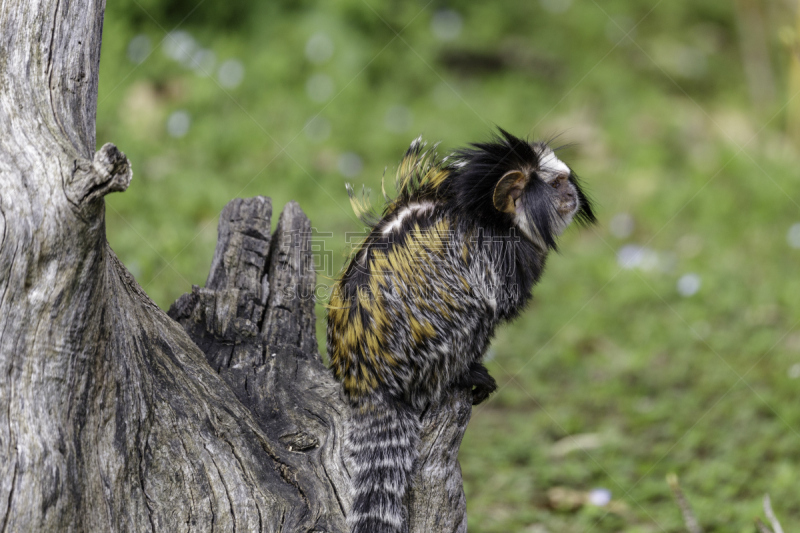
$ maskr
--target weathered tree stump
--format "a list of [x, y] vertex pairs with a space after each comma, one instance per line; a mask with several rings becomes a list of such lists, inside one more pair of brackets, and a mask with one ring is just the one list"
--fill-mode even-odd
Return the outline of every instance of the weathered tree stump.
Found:
[[[349, 478], [342, 454], [342, 428], [348, 412], [337, 385], [321, 361], [314, 332], [314, 273], [309, 264], [309, 222], [295, 202], [285, 206], [274, 235], [270, 235], [271, 201], [262, 197], [231, 201], [220, 217], [219, 240], [206, 286], [178, 298], [168, 316], [151, 301], [112, 252], [105, 239], [104, 195], [126, 189], [133, 175], [127, 157], [109, 143], [94, 154], [97, 79], [104, 0], [6, 0], [0, 4], [0, 531], [342, 531], [349, 502]], [[425, 415], [422, 447], [409, 500], [411, 532], [466, 531], [465, 505], [457, 453], [472, 408], [465, 391], [455, 391], [449, 404], [432, 407]]]

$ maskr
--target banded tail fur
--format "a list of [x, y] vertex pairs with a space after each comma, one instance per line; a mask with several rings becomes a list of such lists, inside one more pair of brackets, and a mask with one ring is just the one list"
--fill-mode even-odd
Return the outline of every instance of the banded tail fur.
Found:
[[413, 466], [417, 456], [420, 428], [420, 415], [401, 402], [370, 400], [354, 409], [348, 422], [347, 451], [352, 466], [354, 494], [353, 505], [346, 519], [351, 533], [402, 532], [407, 519], [403, 501], [410, 482]]

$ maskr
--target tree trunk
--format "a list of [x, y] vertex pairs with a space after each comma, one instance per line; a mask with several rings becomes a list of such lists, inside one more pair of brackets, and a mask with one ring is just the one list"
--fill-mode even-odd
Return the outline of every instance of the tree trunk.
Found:
[[[310, 223], [296, 203], [286, 205], [274, 235], [270, 235], [271, 201], [265, 197], [231, 201], [220, 217], [219, 240], [206, 286], [179, 298], [166, 315], [147, 296], [109, 248], [105, 238], [104, 195], [126, 189], [133, 174], [126, 156], [109, 143], [94, 154], [97, 80], [104, 0], [1, 0], [0, 5], [0, 531], [344, 531], [344, 516], [350, 504], [349, 477], [342, 453], [342, 432], [348, 409], [318, 353], [314, 325], [314, 273], [310, 265]], [[408, 502], [412, 532], [466, 531], [465, 505], [457, 453], [471, 410], [467, 391], [454, 391], [448, 403], [431, 409], [425, 414], [422, 448]]]

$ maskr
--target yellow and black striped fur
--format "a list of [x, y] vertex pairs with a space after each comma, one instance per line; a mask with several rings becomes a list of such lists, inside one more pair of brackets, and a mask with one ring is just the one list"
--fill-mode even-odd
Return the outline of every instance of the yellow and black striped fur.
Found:
[[[530, 298], [530, 291], [542, 273], [548, 252], [556, 247], [556, 238], [574, 218], [587, 224], [595, 221], [591, 206], [576, 177], [545, 143], [529, 143], [502, 130], [491, 142], [476, 144], [441, 159], [418, 138], [409, 148], [398, 170], [398, 196], [386, 205], [382, 215], [333, 287], [328, 314], [328, 351], [335, 376], [340, 380], [352, 409], [348, 424], [347, 447], [353, 470], [354, 503], [347, 519], [352, 533], [399, 533], [406, 529], [406, 514], [402, 504], [417, 453], [420, 415], [428, 405], [435, 404], [454, 387], [470, 387], [474, 403], [481, 403], [497, 386], [481, 362], [497, 325], [518, 315]], [[361, 208], [350, 190], [354, 207]]]

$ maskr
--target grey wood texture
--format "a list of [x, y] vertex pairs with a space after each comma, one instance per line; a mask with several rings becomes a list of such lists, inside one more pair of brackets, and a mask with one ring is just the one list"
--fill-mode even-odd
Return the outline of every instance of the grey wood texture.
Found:
[[[344, 516], [349, 504], [349, 479], [342, 452], [347, 407], [317, 351], [313, 291], [316, 276], [309, 266], [309, 221], [294, 201], [284, 208], [274, 235], [270, 233], [271, 201], [263, 197], [232, 200], [220, 216], [219, 240], [205, 288], [196, 287], [173, 303], [168, 317], [148, 297], [106, 244], [103, 196], [127, 189], [133, 175], [130, 162], [115, 146], [106, 143], [95, 153], [97, 78], [104, 6], [103, 0], [0, 0], [0, 533], [22, 531], [344, 531]], [[408, 500], [411, 532], [466, 531], [465, 505], [457, 453], [471, 410], [466, 391], [455, 391], [449, 403], [429, 409], [424, 418], [423, 447]]]

